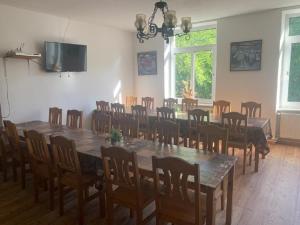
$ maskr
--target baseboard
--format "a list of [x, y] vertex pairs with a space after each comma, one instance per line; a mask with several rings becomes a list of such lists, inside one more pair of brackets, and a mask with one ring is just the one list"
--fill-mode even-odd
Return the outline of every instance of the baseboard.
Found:
[[284, 138], [279, 138], [277, 141], [278, 144], [283, 144], [295, 146], [300, 146], [300, 139], [296, 139]]

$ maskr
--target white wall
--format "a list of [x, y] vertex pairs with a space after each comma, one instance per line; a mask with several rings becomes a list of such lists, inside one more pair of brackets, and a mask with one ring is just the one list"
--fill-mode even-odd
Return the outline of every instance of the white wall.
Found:
[[[272, 10], [262, 12], [225, 18], [217, 20], [217, 60], [216, 83], [216, 99], [222, 99], [231, 101], [232, 105], [232, 110], [236, 111], [240, 111], [240, 105], [242, 101], [256, 101], [262, 103], [263, 116], [272, 119], [272, 127], [274, 131], [275, 125], [276, 93], [277, 85], [277, 75], [279, 55], [279, 44], [281, 25], [281, 10]], [[245, 72], [230, 72], [230, 42], [263, 39], [262, 56], [262, 67], [261, 71]], [[135, 88], [137, 96], [141, 96], [141, 94], [145, 94], [144, 90], [147, 90], [147, 94], [155, 97], [159, 99], [163, 99], [163, 86], [156, 82], [162, 82], [164, 78], [156, 79], [158, 77], [150, 76], [146, 79], [136, 78]], [[163, 47], [162, 42], [162, 38], [156, 37], [161, 40], [149, 41], [145, 41], [144, 45], [140, 44], [136, 44], [136, 52], [147, 50], [157, 50], [161, 56]], [[159, 77], [165, 76], [163, 68], [163, 63], [160, 62], [158, 71], [161, 71]], [[154, 82], [155, 86], [151, 86]]]
[[[14, 8], [0, 5], [0, 53], [2, 57], [6, 51], [17, 48], [23, 41], [25, 44], [25, 51], [32, 52], [43, 52], [43, 41], [63, 41], [63, 37], [65, 32], [65, 42], [87, 45], [87, 72], [79, 73], [63, 73], [61, 77], [56, 73], [47, 73], [42, 70], [42, 67], [32, 62], [28, 65], [26, 60], [12, 59], [7, 59], [6, 63], [10, 105], [11, 112], [9, 118], [16, 122], [32, 120], [43, 120], [47, 121], [48, 115], [48, 108], [51, 106], [57, 106], [63, 108], [64, 118], [67, 109], [78, 109], [84, 111], [85, 122], [85, 126], [89, 127], [89, 118], [92, 111], [95, 107], [95, 100], [102, 100], [115, 101], [114, 91], [120, 82], [121, 86], [120, 92], [124, 96], [133, 94], [133, 81], [134, 65], [132, 57], [134, 49], [132, 41], [132, 33], [110, 28], [91, 25], [49, 15]], [[7, 115], [9, 111], [6, 96], [6, 88], [4, 76], [5, 72], [3, 63], [1, 61], [0, 66], [0, 102], [2, 106], [2, 114]]]
[[[136, 47], [134, 53], [135, 75], [135, 95], [138, 96], [138, 102], [141, 102], [141, 97], [145, 97], [147, 96], [154, 97], [155, 101], [155, 106], [161, 106], [163, 102], [164, 90], [164, 43], [163, 38], [159, 37], [152, 39], [147, 40], [143, 43], [139, 43], [139, 42], [134, 34], [134, 43]], [[151, 51], [155, 51], [153, 50], [157, 51], [157, 75], [138, 76], [137, 61], [137, 53], [140, 52]]]

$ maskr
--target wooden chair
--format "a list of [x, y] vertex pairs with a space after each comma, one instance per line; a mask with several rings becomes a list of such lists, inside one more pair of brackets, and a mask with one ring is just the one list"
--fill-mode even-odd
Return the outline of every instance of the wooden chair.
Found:
[[158, 107], [157, 110], [157, 120], [169, 120], [176, 121], [175, 114], [175, 110], [173, 108], [163, 107]]
[[261, 104], [259, 103], [253, 102], [249, 101], [251, 102], [245, 102], [241, 103], [241, 113], [244, 114], [244, 113], [246, 114], [248, 118], [261, 118]]
[[78, 202], [78, 215], [79, 225], [84, 225], [84, 206], [88, 201], [96, 198], [97, 197], [99, 198], [100, 206], [100, 215], [104, 215], [104, 196], [102, 191], [97, 192], [91, 195], [90, 195], [89, 191], [89, 187], [97, 184], [97, 182], [100, 182], [100, 178], [96, 175], [84, 174], [82, 173], [79, 158], [76, 149], [74, 141], [61, 136], [57, 136], [55, 137], [51, 137], [51, 147], [53, 151], [54, 161], [57, 169], [58, 179], [59, 201], [59, 212], [61, 216], [64, 214], [64, 186], [77, 190]]
[[197, 136], [197, 131], [198, 127], [207, 124], [209, 124], [210, 120], [210, 118], [209, 111], [205, 111], [201, 109], [195, 109], [191, 110], [188, 110], [188, 132], [189, 133], [185, 134], [184, 143], [184, 145], [187, 146], [187, 135], [189, 139], [189, 147], [194, 147], [199, 148], [199, 145], [198, 147], [196, 142]]
[[53, 108], [49, 108], [49, 117], [48, 122], [52, 125], [62, 125], [62, 109], [55, 107], [51, 107]]
[[125, 115], [125, 106], [123, 104], [117, 103], [113, 103], [111, 104], [112, 118], [112, 126], [117, 129], [119, 128], [119, 122], [120, 118], [124, 117]]
[[145, 139], [151, 138], [150, 137], [150, 129], [149, 120], [147, 112], [147, 108], [144, 106], [140, 105], [136, 105], [131, 107], [132, 111], [132, 115], [134, 119], [138, 120], [139, 126], [139, 132], [141, 132]]
[[166, 98], [168, 99], [164, 99], [163, 106], [166, 107], [174, 109], [178, 103], [178, 99], [172, 98]]
[[75, 129], [78, 128], [82, 128], [83, 118], [83, 113], [82, 111], [74, 110], [68, 110], [67, 113], [67, 119], [66, 126], [69, 128]]
[[7, 135], [5, 131], [0, 131], [0, 161], [1, 167], [3, 174], [3, 181], [6, 182], [7, 180], [8, 169], [11, 168], [13, 169], [13, 163], [14, 158], [13, 157], [13, 153], [8, 143], [8, 139]]
[[106, 184], [107, 210], [107, 225], [113, 225], [113, 216], [114, 204], [125, 206], [136, 212], [136, 224], [140, 225], [145, 224], [151, 220], [154, 216], [155, 212], [149, 213], [151, 214], [143, 219], [143, 209], [145, 208], [154, 201], [154, 194], [153, 185], [147, 181], [142, 179], [138, 168], [136, 152], [129, 152], [122, 148], [114, 146], [109, 148], [101, 147], [101, 151]]
[[252, 143], [248, 141], [247, 127], [247, 115], [244, 115], [237, 112], [231, 112], [229, 113], [223, 113], [222, 116], [222, 123], [223, 127], [228, 128], [229, 133], [228, 144], [228, 148], [232, 147], [233, 151], [233, 156], [234, 154], [234, 149], [236, 148], [241, 149], [244, 151], [243, 160], [243, 174], [245, 174], [246, 165], [247, 151], [249, 148], [249, 155], [250, 153], [249, 161], [249, 165], [251, 165], [252, 159]]
[[142, 105], [144, 106], [149, 110], [154, 109], [154, 98], [152, 97], [142, 97]]
[[202, 146], [202, 150], [211, 152], [224, 154], [228, 154], [227, 150], [228, 150], [227, 144], [228, 140], [228, 129], [212, 124], [208, 124], [206, 125], [202, 125], [197, 128], [197, 133], [198, 135], [196, 147], [197, 146], [199, 150], [199, 146], [201, 139], [200, 137], [202, 137], [203, 142]]
[[8, 138], [10, 147], [12, 152], [13, 160], [13, 175], [15, 182], [17, 179], [17, 167], [19, 166], [21, 169], [21, 179], [22, 189], [25, 189], [26, 183], [26, 173], [28, 173], [31, 171], [30, 168], [28, 150], [25, 142], [21, 141], [19, 137], [17, 129], [15, 124], [8, 120], [3, 120], [4, 124], [6, 133]]
[[198, 100], [196, 99], [195, 99], [186, 98], [182, 99], [182, 111], [187, 111], [194, 108], [198, 106]]
[[94, 123], [93, 128], [94, 126], [94, 132], [96, 132], [98, 134], [109, 134], [111, 131], [111, 115], [105, 112], [101, 111], [96, 111], [94, 115]]
[[97, 110], [99, 111], [103, 111], [108, 112], [110, 111], [110, 106], [109, 102], [103, 101], [96, 101]]
[[39, 181], [43, 181], [48, 182], [49, 188], [49, 206], [50, 210], [54, 210], [54, 185], [55, 171], [52, 156], [50, 152], [44, 135], [37, 132], [33, 130], [28, 131], [24, 130], [24, 134], [31, 161], [33, 176], [33, 182], [34, 190], [35, 202], [38, 202], [39, 198]]
[[121, 118], [120, 117], [119, 123], [121, 132], [123, 137], [125, 137], [138, 138], [139, 134], [139, 122], [138, 120], [133, 118], [131, 115], [128, 115]]
[[126, 107], [130, 107], [134, 105], [137, 105], [137, 97], [133, 96], [126, 96]]
[[[196, 146], [198, 150], [201, 142], [202, 142], [202, 147], [201, 149], [207, 152], [212, 152], [220, 154], [228, 154], [228, 149], [227, 145], [228, 141], [228, 129], [216, 125], [210, 124], [205, 124], [207, 125], [202, 125], [197, 128], [197, 133]], [[221, 208], [223, 211], [225, 204], [224, 183], [225, 182], [222, 182], [220, 188], [216, 190], [215, 197], [216, 200], [220, 198], [221, 200]]]
[[217, 100], [219, 101], [214, 101], [213, 104], [213, 113], [216, 115], [221, 117], [222, 115], [222, 113], [230, 112], [231, 110], [231, 103], [227, 101], [223, 100]]
[[179, 133], [180, 129], [179, 124], [178, 124], [175, 122], [167, 120], [160, 120], [162, 121], [157, 121], [155, 125], [155, 132], [154, 137], [156, 137], [156, 132], [158, 136], [158, 141], [161, 143], [173, 145], [172, 144], [178, 145], [179, 143]]
[[200, 173], [199, 164], [191, 164], [179, 158], [171, 157], [158, 158], [155, 156], [152, 157], [152, 163], [154, 175], [155, 191], [156, 215], [156, 224], [160, 225], [169, 222], [173, 224], [198, 225], [202, 225], [205, 223], [206, 209], [206, 195], [201, 193], [200, 184]]

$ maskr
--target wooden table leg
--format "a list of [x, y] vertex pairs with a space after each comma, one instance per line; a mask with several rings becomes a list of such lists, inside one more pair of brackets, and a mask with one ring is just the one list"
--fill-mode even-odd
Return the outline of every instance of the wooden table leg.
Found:
[[206, 221], [206, 225], [215, 225], [216, 209], [216, 205], [215, 196], [215, 189], [207, 187], [207, 200], [206, 204], [207, 208]]
[[255, 172], [258, 172], [259, 162], [259, 152], [256, 146], [255, 149]]
[[234, 174], [234, 165], [230, 170], [228, 176], [228, 181], [227, 194], [227, 198], [226, 215], [226, 225], [231, 225], [232, 216], [233, 198], [233, 192]]

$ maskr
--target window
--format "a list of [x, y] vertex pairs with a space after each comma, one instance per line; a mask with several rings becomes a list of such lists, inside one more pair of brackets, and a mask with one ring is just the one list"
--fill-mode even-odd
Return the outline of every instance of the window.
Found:
[[215, 25], [211, 26], [202, 27], [191, 32], [189, 36], [178, 36], [173, 38], [171, 42], [171, 68], [170, 97], [183, 98], [191, 91], [192, 97], [199, 99], [199, 104], [212, 104], [214, 97], [215, 84], [216, 38], [217, 31]]
[[277, 103], [279, 109], [300, 109], [300, 11], [297, 12], [293, 10], [293, 11], [284, 12], [283, 17], [283, 25], [282, 34], [283, 40], [281, 48], [281, 58], [282, 64], [280, 80], [279, 85], [279, 94], [278, 105]]

